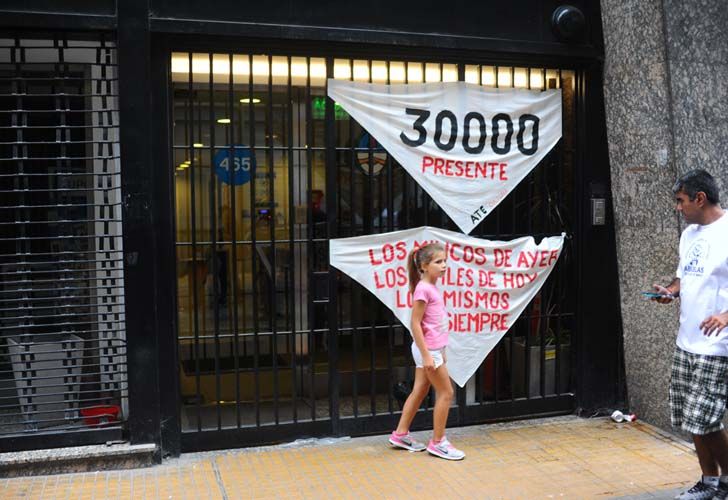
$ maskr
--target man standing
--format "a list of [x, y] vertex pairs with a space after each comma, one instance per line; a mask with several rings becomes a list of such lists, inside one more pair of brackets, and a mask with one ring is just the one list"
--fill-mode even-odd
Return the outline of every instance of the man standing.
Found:
[[722, 423], [728, 397], [728, 289], [728, 216], [719, 203], [719, 192], [713, 176], [703, 170], [693, 170], [679, 178], [673, 188], [677, 210], [689, 225], [682, 233], [679, 248], [679, 264], [675, 279], [666, 287], [654, 285], [655, 290], [662, 296], [653, 300], [665, 304], [680, 296], [680, 325], [673, 359], [669, 392], [672, 426], [679, 427], [692, 435], [703, 477], [691, 488], [675, 497], [681, 499], [728, 499], [728, 438]]

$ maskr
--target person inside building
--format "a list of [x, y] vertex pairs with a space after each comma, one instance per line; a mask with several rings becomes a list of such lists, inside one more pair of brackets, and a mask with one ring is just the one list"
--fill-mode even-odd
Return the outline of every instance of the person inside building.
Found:
[[684, 499], [728, 499], [728, 439], [722, 423], [728, 396], [728, 287], [728, 216], [720, 204], [718, 187], [713, 177], [706, 170], [691, 170], [677, 180], [673, 188], [677, 210], [688, 225], [681, 235], [679, 247], [679, 263], [676, 276], [668, 286], [653, 285], [659, 296], [652, 299], [664, 305], [680, 297], [680, 323], [673, 359], [669, 393], [672, 425], [692, 435], [703, 477], [692, 487], [675, 498]]

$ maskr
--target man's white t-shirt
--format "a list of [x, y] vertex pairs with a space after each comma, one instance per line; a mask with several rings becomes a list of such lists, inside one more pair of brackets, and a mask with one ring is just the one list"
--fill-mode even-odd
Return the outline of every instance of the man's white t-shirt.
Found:
[[680, 280], [680, 326], [676, 344], [682, 349], [695, 354], [724, 356], [728, 358], [728, 327], [709, 336], [704, 335], [699, 326], [701, 322], [710, 316], [728, 311], [728, 210], [721, 218], [708, 225], [691, 224], [681, 234], [679, 250], [680, 260], [676, 275]]

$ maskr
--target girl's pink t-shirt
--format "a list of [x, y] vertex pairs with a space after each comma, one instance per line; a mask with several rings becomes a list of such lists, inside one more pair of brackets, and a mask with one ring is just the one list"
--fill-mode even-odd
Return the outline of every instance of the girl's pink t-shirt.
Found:
[[413, 301], [425, 301], [425, 311], [421, 322], [425, 343], [428, 350], [433, 350], [440, 349], [446, 346], [448, 342], [448, 320], [442, 294], [434, 285], [421, 279], [416, 286], [413, 296]]

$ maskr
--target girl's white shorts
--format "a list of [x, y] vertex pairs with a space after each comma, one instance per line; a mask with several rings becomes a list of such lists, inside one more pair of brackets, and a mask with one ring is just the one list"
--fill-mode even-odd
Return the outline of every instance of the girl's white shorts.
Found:
[[[428, 350], [434, 362], [435, 369], [439, 368], [444, 362], [444, 355], [445, 347], [435, 350]], [[421, 353], [417, 346], [413, 341], [411, 349], [415, 364], [417, 368], [423, 368], [423, 361]]]

